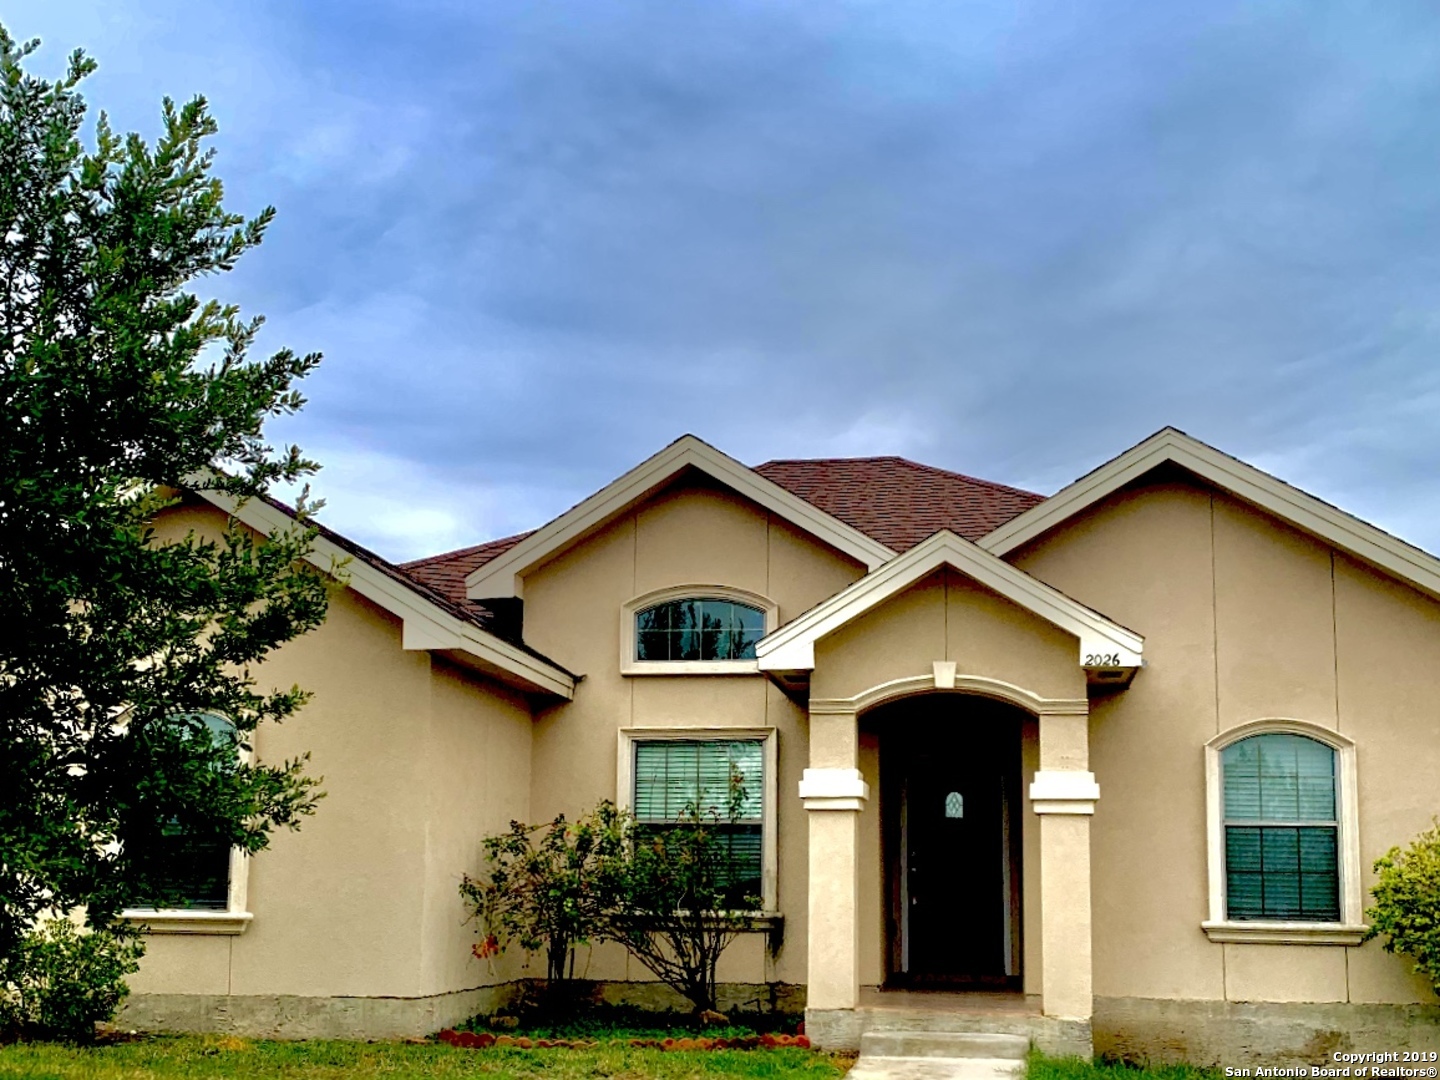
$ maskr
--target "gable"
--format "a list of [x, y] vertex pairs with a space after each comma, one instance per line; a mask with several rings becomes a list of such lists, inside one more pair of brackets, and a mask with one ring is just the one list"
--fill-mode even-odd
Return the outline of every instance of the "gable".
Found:
[[698, 439], [688, 434], [466, 576], [467, 595], [474, 599], [524, 597], [524, 576], [608, 525], [687, 472], [699, 472], [748, 499], [762, 509], [803, 530], [871, 570], [895, 556], [890, 548], [821, 510]]
[[847, 699], [871, 688], [932, 671], [936, 662], [949, 662], [963, 677], [979, 677], [1018, 687], [1047, 698], [1071, 700], [1085, 698], [1086, 673], [1076, 662], [1076, 637], [949, 566], [940, 567], [816, 642], [810, 692], [812, 700]]
[[952, 533], [942, 531], [765, 638], [756, 646], [761, 670], [786, 674], [814, 670], [816, 643], [943, 568], [955, 569], [970, 580], [1070, 634], [1079, 642], [1078, 664], [1105, 680], [1127, 680], [1142, 663], [1144, 638]]
[[1174, 466], [1361, 561], [1412, 585], [1433, 598], [1440, 599], [1440, 561], [1431, 555], [1283, 481], [1172, 428], [1165, 428], [998, 528], [977, 542], [987, 551], [1003, 557], [1023, 548], [1106, 498], [1162, 468]]
[[564, 658], [566, 665], [592, 674], [613, 668], [619, 653], [620, 614], [628, 603], [661, 590], [691, 587], [698, 595], [708, 587], [738, 590], [774, 603], [782, 620], [794, 617], [863, 576], [866, 567], [702, 473], [688, 472], [523, 576], [525, 639], [546, 654]]

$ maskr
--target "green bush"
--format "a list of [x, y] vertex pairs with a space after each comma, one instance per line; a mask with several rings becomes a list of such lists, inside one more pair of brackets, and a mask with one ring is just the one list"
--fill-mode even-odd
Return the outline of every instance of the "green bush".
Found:
[[1365, 912], [1372, 926], [1366, 940], [1382, 934], [1388, 936], [1383, 948], [1390, 952], [1407, 955], [1415, 959], [1414, 972], [1425, 976], [1440, 993], [1440, 818], [1433, 827], [1416, 838], [1405, 851], [1395, 846], [1373, 865], [1379, 878], [1373, 889], [1375, 905]]
[[93, 1039], [96, 1022], [110, 1020], [129, 991], [124, 977], [137, 971], [144, 944], [139, 939], [103, 930], [80, 931], [69, 919], [57, 918], [42, 923], [21, 940], [18, 948], [5, 959], [0, 974], [0, 1028], [27, 1036], [81, 1042]]
[[478, 926], [480, 940], [472, 952], [485, 960], [502, 952], [510, 940], [516, 940], [528, 952], [545, 952], [547, 979], [552, 985], [574, 979], [575, 946], [588, 943], [601, 928], [606, 894], [602, 884], [609, 866], [622, 852], [621, 814], [608, 800], [575, 822], [568, 822], [562, 813], [549, 823], [533, 825], [512, 821], [508, 832], [486, 838], [482, 843], [489, 870], [486, 878], [463, 877], [459, 890]]

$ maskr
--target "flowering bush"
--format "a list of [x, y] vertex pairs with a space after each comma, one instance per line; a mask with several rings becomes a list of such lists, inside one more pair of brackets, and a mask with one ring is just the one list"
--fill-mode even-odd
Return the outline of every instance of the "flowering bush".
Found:
[[472, 949], [478, 958], [488, 959], [500, 953], [512, 939], [528, 952], [545, 951], [548, 980], [553, 984], [574, 976], [574, 946], [586, 943], [602, 928], [606, 891], [603, 882], [609, 879], [623, 843], [622, 816], [612, 803], [604, 802], [590, 814], [570, 823], [562, 814], [549, 823], [534, 826], [512, 821], [509, 831], [483, 840], [488, 872], [484, 878], [463, 877], [460, 890], [478, 924], [480, 939]]

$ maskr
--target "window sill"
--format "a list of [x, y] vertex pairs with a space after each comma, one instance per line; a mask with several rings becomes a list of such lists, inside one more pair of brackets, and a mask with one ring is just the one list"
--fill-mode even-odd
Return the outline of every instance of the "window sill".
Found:
[[621, 674], [627, 676], [670, 676], [715, 675], [725, 676], [742, 675], [761, 675], [757, 660], [730, 660], [723, 661], [632, 661], [622, 665]]
[[1200, 925], [1211, 942], [1232, 943], [1287, 944], [1353, 946], [1361, 945], [1369, 928], [1363, 924], [1256, 921], [1251, 922], [1207, 921]]
[[127, 921], [139, 925], [145, 934], [183, 934], [238, 935], [244, 933], [253, 919], [253, 914], [249, 912], [175, 909], [171, 910], [128, 909], [120, 916]]

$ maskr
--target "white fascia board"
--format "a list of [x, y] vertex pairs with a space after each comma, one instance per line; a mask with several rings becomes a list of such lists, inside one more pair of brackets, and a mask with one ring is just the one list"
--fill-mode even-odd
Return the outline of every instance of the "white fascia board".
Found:
[[615, 518], [658, 489], [686, 467], [695, 468], [861, 563], [870, 571], [894, 558], [896, 552], [793, 494], [693, 436], [684, 436], [466, 577], [467, 594], [474, 599], [523, 597], [522, 576]]
[[[339, 562], [346, 562], [346, 586], [402, 620], [402, 647], [407, 650], [453, 651], [501, 681], [528, 691], [543, 692], [569, 700], [574, 697], [574, 677], [475, 625], [461, 620], [326, 538], [318, 536], [306, 560], [328, 574]], [[221, 492], [202, 490], [195, 493], [254, 530], [266, 534], [283, 527], [303, 528], [294, 519], [260, 499], [237, 500]]]
[[[755, 646], [761, 671], [801, 671], [814, 669], [814, 643], [894, 596], [942, 566], [947, 565], [1079, 639], [1081, 666], [1093, 667], [1134, 668], [1142, 665], [1143, 638], [954, 534], [943, 530], [762, 640]], [[1106, 656], [1104, 663], [1087, 663], [1087, 657]]]
[[1002, 557], [1059, 525], [1125, 485], [1164, 464], [1172, 463], [1243, 500], [1430, 595], [1440, 599], [1440, 559], [1248, 464], [1174, 429], [1166, 428], [978, 540], [979, 547]]

